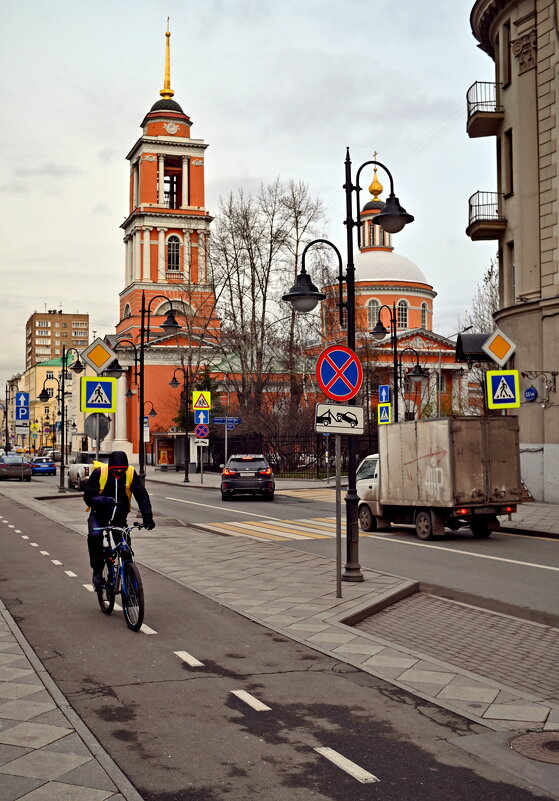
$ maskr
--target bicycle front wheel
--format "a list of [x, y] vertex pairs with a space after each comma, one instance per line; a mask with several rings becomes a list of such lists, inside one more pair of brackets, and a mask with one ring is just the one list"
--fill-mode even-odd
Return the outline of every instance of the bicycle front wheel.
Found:
[[142, 581], [138, 568], [132, 561], [123, 562], [122, 569], [122, 583], [121, 594], [124, 614], [127, 624], [131, 630], [137, 631], [141, 628], [144, 617], [144, 597]]
[[114, 608], [115, 599], [114, 584], [114, 571], [115, 569], [113, 564], [105, 562], [103, 570], [103, 584], [97, 590], [97, 596], [100, 608], [106, 614], [111, 614]]

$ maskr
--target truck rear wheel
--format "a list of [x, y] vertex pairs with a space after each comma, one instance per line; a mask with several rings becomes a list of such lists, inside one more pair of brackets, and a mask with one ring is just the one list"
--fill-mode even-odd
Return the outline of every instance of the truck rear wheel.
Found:
[[377, 519], [372, 513], [370, 509], [366, 504], [362, 504], [359, 508], [358, 514], [360, 526], [363, 531], [373, 531], [377, 529]]
[[470, 527], [474, 537], [479, 538], [488, 538], [491, 534], [493, 529], [490, 525], [490, 520], [486, 518], [487, 519], [472, 519], [470, 522]]
[[415, 517], [415, 527], [418, 538], [425, 541], [433, 539], [433, 524], [431, 512], [428, 510], [417, 510]]

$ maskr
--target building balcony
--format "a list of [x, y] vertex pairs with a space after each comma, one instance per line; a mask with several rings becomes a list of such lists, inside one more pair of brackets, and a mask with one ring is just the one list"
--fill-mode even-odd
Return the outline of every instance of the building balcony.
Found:
[[497, 135], [504, 116], [503, 108], [498, 99], [501, 84], [486, 82], [476, 82], [467, 90], [467, 134], [471, 138]]
[[469, 223], [465, 233], [474, 241], [498, 239], [506, 229], [507, 221], [502, 212], [503, 204], [503, 194], [494, 192], [486, 192], [478, 191], [469, 198]]

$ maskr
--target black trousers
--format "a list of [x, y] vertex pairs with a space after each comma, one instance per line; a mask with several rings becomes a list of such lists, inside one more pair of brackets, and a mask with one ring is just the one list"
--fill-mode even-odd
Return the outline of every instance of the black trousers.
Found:
[[[101, 522], [94, 512], [91, 512], [88, 519], [88, 536], [87, 541], [90, 560], [90, 565], [93, 570], [102, 570], [104, 562], [103, 557], [103, 530], [96, 531], [95, 529], [100, 528], [107, 525], [107, 522]], [[113, 520], [112, 524], [116, 526], [125, 526], [127, 523], [126, 518], [119, 517], [117, 520]], [[113, 539], [116, 545], [116, 538], [113, 532]]]

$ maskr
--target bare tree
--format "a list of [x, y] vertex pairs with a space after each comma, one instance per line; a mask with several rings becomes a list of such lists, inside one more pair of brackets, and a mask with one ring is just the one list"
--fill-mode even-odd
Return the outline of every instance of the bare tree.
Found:
[[291, 413], [296, 409], [303, 393], [297, 363], [306, 329], [279, 300], [297, 272], [304, 243], [313, 237], [317, 226], [324, 216], [321, 201], [311, 199], [306, 185], [292, 181], [285, 185], [277, 178], [272, 184], [261, 186], [256, 196], [248, 195], [241, 190], [221, 202], [212, 241], [211, 256], [215, 282], [221, 291], [219, 310], [222, 321], [221, 355], [238, 396], [243, 418], [255, 420], [266, 410], [265, 392], [272, 396], [282, 374], [288, 373], [290, 386], [282, 390], [289, 393]]
[[492, 259], [490, 264], [485, 273], [481, 282], [477, 284], [470, 309], [466, 311], [463, 317], [459, 317], [459, 330], [471, 325], [474, 333], [490, 333], [495, 329], [494, 314], [499, 308], [499, 268], [497, 259]]

